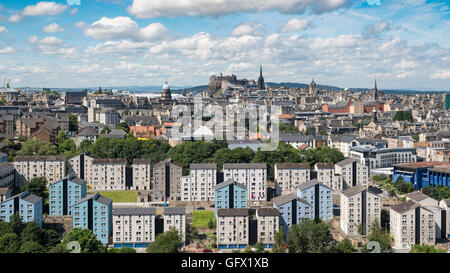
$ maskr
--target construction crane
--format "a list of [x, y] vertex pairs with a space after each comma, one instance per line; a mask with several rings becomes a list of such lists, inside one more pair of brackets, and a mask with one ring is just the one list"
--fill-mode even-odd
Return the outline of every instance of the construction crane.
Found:
[[0, 94], [0, 99], [5, 99], [6, 97], [6, 90], [10, 88], [10, 84], [11, 80], [10, 78], [8, 81], [7, 83], [5, 78], [4, 83], [4, 84], [1, 95]]

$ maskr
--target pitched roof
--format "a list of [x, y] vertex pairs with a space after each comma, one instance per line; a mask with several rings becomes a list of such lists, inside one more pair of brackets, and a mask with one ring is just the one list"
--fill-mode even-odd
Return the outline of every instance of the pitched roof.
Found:
[[84, 180], [78, 177], [72, 177], [74, 178], [70, 179], [70, 181], [77, 184], [81, 186], [82, 185], [86, 184], [87, 182]]
[[310, 169], [310, 167], [309, 163], [276, 163], [275, 166], [279, 169]]
[[216, 169], [217, 167], [217, 165], [215, 164], [198, 163], [194, 163], [190, 164], [190, 170], [197, 169]]
[[354, 158], [347, 158], [335, 164], [338, 165], [340, 167], [342, 167], [352, 163], [356, 161], [358, 161]]
[[279, 216], [279, 212], [278, 209], [274, 208], [259, 208], [257, 211], [257, 215], [260, 216]]
[[307, 201], [297, 196], [296, 193], [290, 193], [286, 195], [279, 196], [273, 199], [273, 205], [274, 203], [277, 207], [279, 206], [287, 203], [295, 199], [309, 206], [311, 206]]
[[235, 185], [239, 187], [247, 190], [247, 186], [246, 186], [243, 184], [237, 182], [231, 179], [227, 180], [214, 186], [213, 189], [216, 190], [217, 190], [224, 187], [234, 183]]
[[114, 158], [98, 158], [100, 159], [95, 159], [93, 160], [93, 164], [127, 164], [127, 160], [126, 159]]
[[350, 197], [355, 195], [365, 190], [367, 190], [368, 189], [360, 185], [357, 185], [352, 187], [345, 189], [347, 190], [342, 191], [342, 194], [348, 197]]
[[96, 136], [98, 135], [97, 131], [93, 128], [89, 126], [84, 128], [79, 131], [78, 136]]
[[29, 194], [27, 195], [21, 199], [24, 200], [30, 203], [35, 204], [42, 200], [42, 198], [33, 194]]
[[316, 185], [317, 184], [330, 190], [332, 190], [331, 188], [322, 183], [320, 183], [317, 179], [313, 179], [305, 183], [300, 184], [297, 188], [297, 189], [301, 191], [307, 189]]
[[150, 158], [136, 158], [133, 160], [133, 164], [151, 164], [151, 160], [153, 159]]
[[334, 169], [334, 164], [332, 163], [316, 163], [315, 166], [317, 166], [318, 169]]
[[0, 170], [4, 170], [10, 168], [8, 169], [12, 169], [14, 168], [13, 165], [7, 162], [4, 162], [0, 163]]
[[166, 215], [185, 215], [186, 213], [186, 208], [184, 207], [165, 207], [163, 211], [163, 214]]
[[217, 213], [218, 217], [237, 216], [249, 216], [249, 209], [247, 208], [230, 208], [226, 209], [218, 209]]
[[408, 211], [417, 207], [418, 206], [420, 206], [421, 205], [412, 200], [409, 200], [393, 206], [392, 205], [391, 209], [399, 213], [402, 213]]
[[267, 164], [265, 163], [225, 163], [227, 164], [223, 164], [223, 169], [267, 169]]
[[87, 196], [77, 201], [74, 205], [74, 206], [84, 202], [90, 199], [94, 199], [96, 201], [105, 205], [108, 205], [112, 203], [112, 200], [108, 198], [102, 196], [98, 193], [91, 195], [87, 195]]
[[113, 215], [155, 215], [156, 213], [156, 208], [150, 207], [115, 207], [113, 210]]
[[416, 191], [406, 194], [406, 198], [407, 197], [417, 202], [419, 202], [425, 199], [429, 198], [433, 199], [427, 195], [424, 194], [418, 191]]

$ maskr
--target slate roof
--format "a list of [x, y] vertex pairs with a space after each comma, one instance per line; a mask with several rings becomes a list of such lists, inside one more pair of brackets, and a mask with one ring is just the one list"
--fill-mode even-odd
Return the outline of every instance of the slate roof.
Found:
[[310, 169], [310, 167], [309, 163], [278, 163], [274, 164], [276, 165], [278, 169]]
[[300, 184], [297, 188], [297, 189], [301, 191], [307, 189], [316, 185], [316, 184], [320, 184], [319, 185], [330, 190], [333, 190], [324, 184], [322, 183], [320, 183], [317, 179], [313, 179], [305, 183]]
[[343, 167], [356, 161], [358, 161], [354, 158], [347, 158], [335, 164], [338, 165], [339, 167]]
[[297, 196], [296, 193], [290, 193], [286, 195], [279, 196], [273, 199], [273, 205], [274, 203], [277, 207], [279, 206], [287, 203], [295, 199], [309, 206], [311, 206], [307, 201]]
[[410, 210], [415, 208], [418, 206], [420, 206], [421, 205], [412, 200], [408, 200], [408, 201], [392, 206], [391, 209], [399, 213], [403, 213]]
[[215, 164], [198, 163], [194, 163], [190, 164], [190, 170], [197, 169], [216, 169], [217, 167], [217, 165]]
[[216, 190], [217, 190], [224, 187], [229, 185], [235, 183], [235, 185], [242, 188], [247, 190], [247, 187], [243, 184], [237, 182], [231, 179], [227, 180], [214, 186], [213, 189]]
[[278, 209], [274, 208], [259, 208], [257, 211], [257, 215], [260, 216], [279, 216], [280, 213], [279, 213]]
[[249, 216], [249, 209], [247, 208], [231, 208], [227, 209], [218, 209], [217, 213], [218, 217], [237, 216]]
[[163, 211], [163, 214], [166, 215], [185, 215], [186, 213], [186, 208], [184, 207], [165, 207]]
[[407, 197], [417, 202], [419, 202], [427, 198], [432, 198], [430, 197], [429, 196], [422, 193], [418, 191], [416, 191], [406, 194], [406, 198]]
[[115, 207], [113, 210], [113, 215], [155, 215], [156, 213], [156, 208], [150, 207]]
[[35, 204], [41, 201], [42, 199], [42, 198], [37, 196], [33, 194], [28, 194], [28, 195], [22, 198], [22, 200], [24, 200], [30, 203]]
[[267, 169], [267, 164], [265, 163], [225, 163], [227, 164], [223, 164], [223, 169]]

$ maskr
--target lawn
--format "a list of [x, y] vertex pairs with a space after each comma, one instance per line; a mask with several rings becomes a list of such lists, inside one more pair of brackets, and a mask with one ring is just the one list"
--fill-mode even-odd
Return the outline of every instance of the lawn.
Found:
[[99, 194], [105, 197], [109, 198], [113, 200], [113, 202], [137, 202], [137, 195], [138, 191], [101, 191], [103, 192], [99, 192]]
[[214, 211], [209, 211], [205, 210], [199, 211], [201, 210], [194, 210], [192, 216], [192, 226], [198, 228], [208, 228], [208, 223], [212, 218], [213, 222], [215, 220]]

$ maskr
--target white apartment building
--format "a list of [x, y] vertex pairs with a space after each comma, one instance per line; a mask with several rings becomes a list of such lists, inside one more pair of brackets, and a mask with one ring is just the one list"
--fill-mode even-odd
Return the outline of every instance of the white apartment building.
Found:
[[118, 124], [119, 124], [121, 119], [120, 115], [117, 111], [117, 110], [110, 108], [107, 108], [100, 110], [98, 114], [98, 121], [103, 124], [111, 128], [113, 128]]
[[327, 186], [333, 190], [335, 192], [339, 192], [343, 190], [342, 181], [341, 176], [335, 174], [335, 168], [333, 164], [331, 163], [316, 163], [314, 167], [314, 169], [317, 174], [317, 180], [321, 183]]
[[355, 159], [361, 164], [367, 166], [370, 173], [373, 169], [382, 168], [389, 168], [396, 164], [417, 162], [417, 156], [415, 148], [385, 148], [379, 149], [371, 146], [363, 145], [350, 148], [350, 157]]
[[92, 161], [91, 183], [92, 189], [97, 191], [120, 190], [126, 190], [126, 171], [127, 161], [124, 159], [96, 159]]
[[246, 186], [248, 190], [248, 201], [263, 201], [267, 200], [266, 192], [267, 192], [267, 163], [232, 163], [230, 164], [223, 164], [223, 168], [224, 178], [225, 181], [231, 179], [237, 182]]
[[310, 179], [310, 165], [307, 163], [277, 163], [274, 167], [275, 188], [278, 195], [285, 195], [296, 191], [296, 189], [300, 184], [308, 182]]
[[50, 156], [47, 155], [43, 156], [17, 156], [13, 164], [18, 176], [16, 179], [18, 185], [23, 185], [25, 182], [38, 177], [46, 177], [48, 183], [56, 182], [66, 177], [66, 157], [62, 155]]
[[190, 175], [188, 176], [182, 177], [182, 201], [214, 201], [214, 187], [217, 183], [217, 164], [190, 164]]
[[185, 243], [186, 239], [186, 208], [184, 207], [165, 207], [163, 211], [163, 220], [164, 232], [168, 231], [172, 227], [176, 228], [179, 232], [180, 237], [183, 244]]
[[381, 222], [381, 201], [379, 196], [374, 192], [360, 185], [356, 185], [341, 192], [340, 197], [340, 228], [348, 236], [358, 235], [359, 233], [358, 229], [360, 228], [363, 235], [369, 235], [373, 221], [378, 220], [379, 225]]
[[243, 208], [237, 208], [233, 209], [218, 209], [217, 216], [216, 234], [217, 238], [217, 244], [219, 249], [237, 248], [245, 248], [249, 243], [249, 209]]
[[402, 249], [409, 250], [414, 244], [429, 245], [434, 245], [436, 236], [435, 221], [435, 216], [433, 212], [425, 208], [418, 203], [412, 200], [408, 200], [408, 201], [401, 203], [390, 208], [390, 233], [394, 240], [394, 249]]
[[135, 159], [133, 160], [132, 171], [133, 189], [138, 190], [144, 190], [146, 191], [151, 189], [151, 159], [147, 158], [141, 158], [139, 159]]
[[156, 210], [155, 208], [133, 207], [114, 207], [113, 210], [113, 243], [115, 247], [120, 247], [124, 246], [133, 247], [148, 247], [149, 243], [153, 242], [156, 236], [155, 231], [155, 218]]
[[275, 243], [275, 233], [279, 231], [279, 216], [280, 214], [277, 208], [260, 208], [256, 211], [257, 225], [257, 241], [263, 243], [265, 248], [272, 248]]
[[347, 158], [335, 164], [335, 174], [340, 175], [342, 182], [342, 189], [344, 190], [348, 188], [353, 186], [360, 185], [364, 187], [368, 187], [369, 174], [368, 167], [360, 163], [354, 158]]

